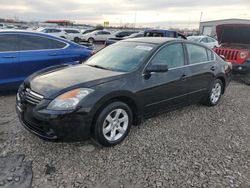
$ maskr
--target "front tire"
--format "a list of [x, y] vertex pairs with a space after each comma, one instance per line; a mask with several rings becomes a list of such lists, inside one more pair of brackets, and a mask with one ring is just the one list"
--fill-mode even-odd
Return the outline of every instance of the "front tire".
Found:
[[127, 104], [117, 101], [119, 102], [113, 102], [108, 105], [100, 112], [94, 125], [94, 139], [100, 144], [106, 147], [110, 147], [116, 145], [120, 143], [126, 138], [129, 133], [132, 123], [132, 113], [130, 108]]
[[208, 106], [216, 106], [219, 102], [222, 96], [223, 92], [224, 85], [223, 84], [221, 80], [220, 79], [216, 79], [213, 83], [207, 95], [206, 96], [205, 101], [202, 103]]

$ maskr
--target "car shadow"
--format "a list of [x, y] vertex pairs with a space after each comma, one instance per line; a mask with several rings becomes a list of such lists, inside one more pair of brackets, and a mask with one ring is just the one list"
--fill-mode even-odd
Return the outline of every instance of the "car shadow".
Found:
[[9, 91], [0, 91], [0, 96], [7, 96], [16, 95], [17, 91], [18, 90], [11, 90]]

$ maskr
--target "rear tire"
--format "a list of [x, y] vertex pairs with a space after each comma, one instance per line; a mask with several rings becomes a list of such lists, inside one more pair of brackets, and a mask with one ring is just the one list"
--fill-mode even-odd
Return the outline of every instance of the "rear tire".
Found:
[[80, 41], [81, 40], [77, 37], [75, 37], [74, 40], [75, 43], [79, 43]]
[[245, 84], [250, 85], [250, 72], [242, 76], [241, 80], [245, 83]]
[[100, 112], [94, 125], [93, 135], [95, 140], [96, 141], [100, 144], [106, 147], [110, 147], [116, 145], [120, 143], [126, 138], [129, 133], [132, 123], [132, 112], [129, 106], [126, 104], [122, 102], [116, 101], [118, 102], [113, 102], [108, 105], [101, 110], [103, 111]]
[[94, 38], [89, 38], [88, 41], [91, 45], [92, 44], [95, 42]]
[[204, 101], [202, 103], [208, 106], [216, 106], [219, 102], [222, 96], [223, 92], [224, 86], [221, 80], [220, 79], [216, 79], [211, 86], [206, 96]]

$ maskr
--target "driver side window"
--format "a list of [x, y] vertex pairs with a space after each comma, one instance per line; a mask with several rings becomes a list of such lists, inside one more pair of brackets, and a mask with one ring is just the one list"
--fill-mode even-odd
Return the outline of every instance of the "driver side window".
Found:
[[153, 64], [167, 64], [169, 69], [171, 68], [175, 68], [179, 67], [184, 66], [184, 54], [183, 47], [181, 43], [178, 43], [174, 44], [168, 45], [162, 48], [156, 55], [151, 62]]

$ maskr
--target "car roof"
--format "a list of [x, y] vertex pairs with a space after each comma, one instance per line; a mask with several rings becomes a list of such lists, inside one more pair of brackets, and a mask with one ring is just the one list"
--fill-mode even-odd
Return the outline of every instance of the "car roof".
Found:
[[[34, 32], [25, 30], [0, 30], [0, 34], [28, 34], [32, 35], [43, 36], [49, 38], [57, 39], [58, 41], [58, 39], [63, 41], [67, 41], [63, 39], [58, 37], [55, 37], [46, 33], [43, 33], [38, 31]], [[67, 42], [69, 42], [68, 40]]]
[[175, 38], [161, 37], [140, 37], [142, 38], [137, 38], [127, 39], [123, 41], [132, 42], [148, 43], [153, 44], [161, 44], [171, 41], [183, 41], [185, 40]]
[[178, 31], [164, 29], [147, 29], [149, 30], [145, 30], [145, 32], [176, 32]]

